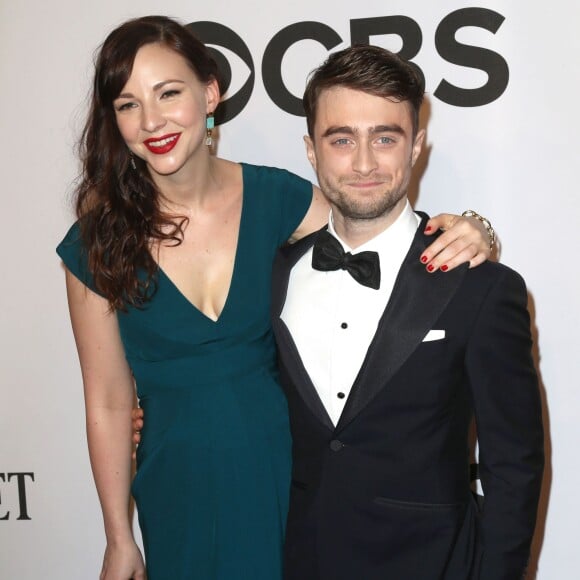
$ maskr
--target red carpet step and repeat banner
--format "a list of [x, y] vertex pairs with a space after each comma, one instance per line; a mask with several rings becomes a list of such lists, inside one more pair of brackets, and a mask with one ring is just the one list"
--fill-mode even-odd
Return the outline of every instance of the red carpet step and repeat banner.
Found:
[[421, 120], [427, 128], [427, 144], [410, 194], [417, 208], [433, 213], [474, 209], [491, 219], [502, 241], [500, 260], [520, 271], [527, 280], [545, 413], [547, 468], [539, 522], [529, 577], [544, 580], [577, 579], [580, 559], [576, 536], [580, 474], [576, 451], [580, 440], [579, 265], [580, 196], [578, 192], [580, 65], [579, 5], [568, 0], [517, 2], [513, 0], [464, 2], [299, 0], [277, 3], [266, 0], [195, 2], [183, 0], [104, 0], [97, 2], [19, 0], [0, 5], [0, 127], [1, 206], [0, 421], [0, 579], [84, 580], [98, 577], [104, 544], [100, 510], [91, 475], [86, 444], [81, 379], [67, 311], [63, 268], [53, 250], [73, 220], [70, 198], [78, 168], [74, 148], [85, 114], [94, 51], [111, 29], [129, 17], [160, 13], [180, 18], [214, 49], [229, 85], [218, 118], [218, 154], [229, 159], [284, 167], [314, 180], [301, 140], [306, 128], [299, 104], [307, 74], [331, 52], [359, 41], [384, 46], [415, 62], [425, 77], [428, 96]]

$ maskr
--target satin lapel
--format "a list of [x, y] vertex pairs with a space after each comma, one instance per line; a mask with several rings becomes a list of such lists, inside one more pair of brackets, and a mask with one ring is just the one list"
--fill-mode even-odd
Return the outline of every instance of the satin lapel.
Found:
[[275, 324], [275, 332], [280, 358], [283, 358], [286, 369], [293, 386], [300, 395], [306, 405], [319, 421], [332, 431], [334, 431], [335, 427], [314, 386], [308, 373], [305, 368], [296, 346], [288, 329], [284, 322], [279, 318]]
[[293, 339], [287, 327], [280, 317], [286, 300], [290, 273], [296, 262], [312, 247], [318, 231], [292, 245], [286, 246], [278, 252], [273, 268], [272, 285], [272, 305], [271, 316], [280, 358], [282, 359], [294, 386], [308, 407], [323, 424], [333, 431], [334, 426], [305, 368]]
[[468, 268], [467, 263], [446, 273], [439, 272], [432, 274], [428, 274], [419, 259], [422, 252], [434, 239], [423, 234], [424, 227], [427, 217], [421, 214], [423, 218], [408, 253], [400, 270], [388, 304], [382, 317], [366, 357], [355, 381], [337, 427], [337, 431], [344, 427], [354, 419], [361, 411], [387, 384], [421, 342], [448, 304], [462, 280]]

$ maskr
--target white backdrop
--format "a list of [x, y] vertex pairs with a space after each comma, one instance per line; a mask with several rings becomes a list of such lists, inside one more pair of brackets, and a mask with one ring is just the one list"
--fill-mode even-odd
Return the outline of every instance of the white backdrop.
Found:
[[[292, 5], [264, 0], [215, 0], [204, 5], [183, 0], [103, 0], [93, 4], [71, 0], [0, 2], [0, 166], [2, 175], [0, 245], [2, 270], [0, 332], [0, 579], [5, 580], [41, 578], [52, 580], [97, 578], [105, 541], [86, 450], [81, 381], [66, 305], [63, 272], [54, 249], [73, 219], [69, 198], [77, 169], [73, 148], [83, 120], [94, 50], [112, 28], [128, 17], [159, 13], [179, 17], [183, 22], [216, 21], [235, 31], [249, 48], [256, 74], [252, 95], [243, 112], [220, 129], [219, 154], [231, 159], [286, 167], [313, 179], [303, 151], [304, 119], [284, 113], [266, 93], [262, 75], [262, 57], [271, 38], [289, 24], [304, 21], [323, 22], [343, 40], [337, 49], [350, 44], [350, 24], [355, 19], [400, 15], [414, 20], [422, 32], [422, 46], [414, 61], [423, 69], [431, 96], [427, 107], [428, 141], [416, 206], [432, 213], [472, 208], [490, 217], [502, 240], [501, 260], [520, 271], [528, 282], [545, 406], [548, 468], [532, 567], [540, 580], [575, 579], [580, 563], [576, 537], [580, 472], [577, 457], [580, 400], [578, 342], [580, 281], [576, 235], [580, 206], [575, 179], [580, 158], [578, 106], [580, 37], [577, 33], [580, 8], [568, 0], [554, 0], [550, 3], [476, 0], [473, 4], [459, 1], [366, 0], [358, 5], [350, 1], [294, 0]], [[468, 5], [493, 10], [505, 18], [496, 32], [472, 26], [458, 30], [457, 41], [492, 50], [509, 66], [509, 82], [502, 96], [483, 106], [452, 106], [432, 95], [442, 79], [461, 88], [479, 88], [488, 82], [484, 71], [453, 64], [439, 54], [434, 40], [439, 23], [449, 14]], [[327, 55], [325, 47], [312, 39], [292, 45], [282, 61], [284, 83], [292, 94], [301, 95], [306, 74]], [[237, 93], [250, 71], [234, 52], [223, 50], [234, 70], [229, 94]], [[396, 35], [375, 35], [371, 41], [397, 51], [405, 43]]]

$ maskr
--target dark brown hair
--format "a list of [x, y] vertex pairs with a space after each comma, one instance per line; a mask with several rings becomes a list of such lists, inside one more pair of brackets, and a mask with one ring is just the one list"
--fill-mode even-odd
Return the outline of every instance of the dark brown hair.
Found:
[[171, 49], [184, 58], [200, 82], [209, 82], [217, 77], [217, 66], [205, 46], [192, 35], [187, 28], [172, 19], [161, 16], [148, 16], [127, 21], [111, 32], [102, 45], [96, 57], [94, 81], [87, 121], [80, 140], [79, 152], [82, 163], [82, 172], [76, 192], [76, 210], [81, 230], [82, 241], [87, 252], [89, 269], [93, 276], [96, 288], [109, 301], [111, 308], [125, 310], [128, 305], [140, 306], [154, 294], [158, 267], [150, 252], [151, 241], [171, 241], [177, 245], [181, 243], [186, 218], [167, 214], [160, 210], [160, 195], [143, 161], [136, 157], [132, 160], [130, 153], [117, 127], [113, 102], [117, 98], [130, 76], [136, 54], [143, 45], [158, 43]]
[[303, 98], [303, 104], [306, 115], [308, 132], [313, 139], [319, 95], [326, 89], [341, 86], [401, 102], [410, 102], [414, 136], [418, 131], [419, 113], [424, 93], [424, 81], [422, 76], [413, 65], [402, 59], [397, 55], [381, 47], [368, 45], [356, 45], [331, 54], [324, 63], [312, 72], [307, 84]]

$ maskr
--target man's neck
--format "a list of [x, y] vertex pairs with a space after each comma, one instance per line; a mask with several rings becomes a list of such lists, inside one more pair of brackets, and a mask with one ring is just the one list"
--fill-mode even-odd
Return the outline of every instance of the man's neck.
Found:
[[370, 219], [354, 219], [344, 216], [337, 207], [332, 206], [331, 217], [334, 229], [339, 238], [353, 250], [379, 235], [390, 227], [399, 217], [403, 211], [407, 203], [406, 195], [392, 208], [387, 212], [376, 218]]

